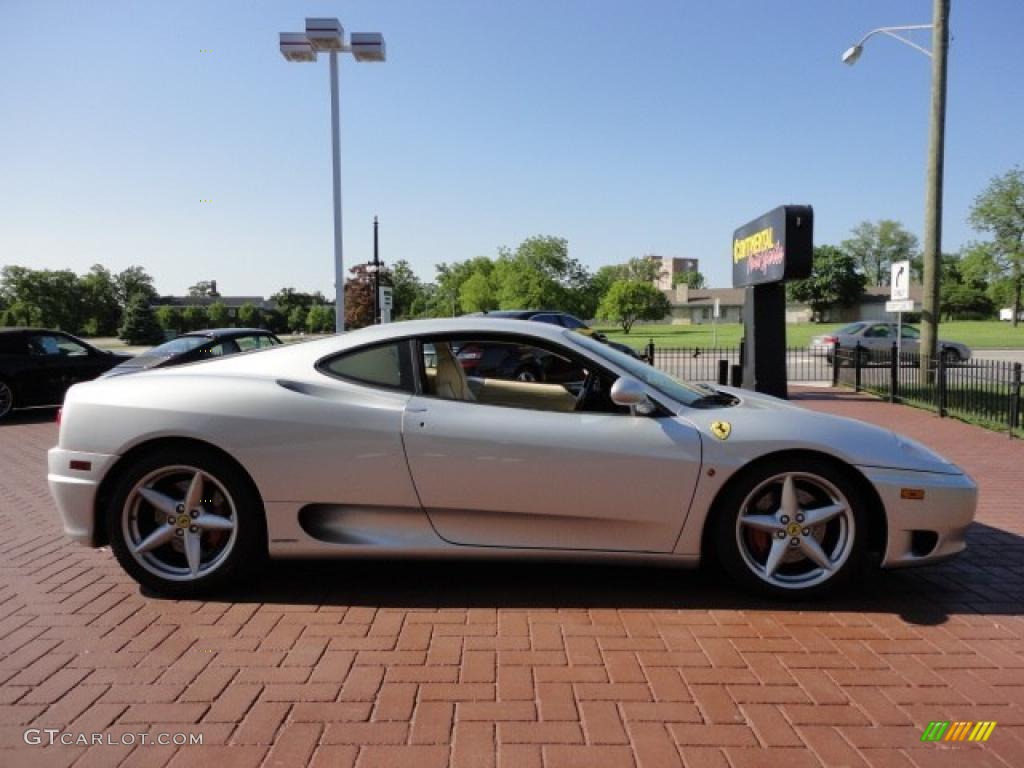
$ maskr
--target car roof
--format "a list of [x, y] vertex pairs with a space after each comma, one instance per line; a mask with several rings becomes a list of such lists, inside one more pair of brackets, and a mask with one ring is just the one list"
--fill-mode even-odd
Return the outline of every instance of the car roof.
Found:
[[484, 316], [498, 318], [517, 318], [522, 319], [542, 314], [563, 315], [568, 315], [569, 313], [559, 310], [543, 310], [495, 310], [484, 313]]
[[198, 337], [221, 338], [239, 335], [275, 335], [266, 329], [248, 328], [217, 328], [215, 329], [206, 329], [188, 332], [181, 334], [174, 338], [189, 337]]
[[42, 333], [58, 333], [66, 335], [73, 335], [67, 332], [57, 329], [50, 329], [35, 327], [5, 327], [0, 329], [0, 333], [21, 333], [25, 332]]

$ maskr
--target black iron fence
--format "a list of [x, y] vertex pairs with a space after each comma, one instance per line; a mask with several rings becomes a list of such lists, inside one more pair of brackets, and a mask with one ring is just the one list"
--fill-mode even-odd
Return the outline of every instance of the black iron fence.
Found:
[[[701, 347], [657, 347], [652, 341], [642, 350], [648, 361], [653, 360], [654, 366], [680, 379], [701, 383], [738, 384], [738, 370], [741, 360], [739, 347], [723, 348]], [[831, 359], [824, 352], [805, 347], [794, 347], [786, 349], [787, 379], [791, 382], [830, 382], [833, 376]]]
[[834, 357], [834, 383], [875, 394], [894, 402], [904, 402], [936, 411], [942, 416], [951, 415], [980, 423], [991, 428], [1007, 430], [1011, 436], [1019, 434], [1022, 426], [1022, 364], [1013, 362], [976, 359], [964, 361], [955, 360], [943, 349], [938, 355], [926, 359], [917, 353], [899, 352], [894, 342], [889, 350], [867, 350], [859, 346], [836, 350]]
[[[961, 362], [945, 350], [922, 366], [921, 356], [915, 353], [897, 353], [895, 342], [891, 349], [880, 350], [861, 347], [841, 348], [791, 347], [786, 352], [787, 380], [792, 383], [811, 382], [844, 386], [871, 393], [894, 402], [902, 402], [937, 411], [941, 416], [951, 415], [1022, 436], [1024, 425], [1024, 401], [1022, 397], [1022, 363], [975, 359]], [[651, 341], [642, 351], [644, 357], [656, 367], [684, 381], [740, 385], [740, 347], [660, 347]]]

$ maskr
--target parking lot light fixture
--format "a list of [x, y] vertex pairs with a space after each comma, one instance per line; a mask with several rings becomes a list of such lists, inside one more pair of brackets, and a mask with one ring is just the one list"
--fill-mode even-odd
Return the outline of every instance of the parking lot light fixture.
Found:
[[358, 62], [385, 62], [385, 43], [381, 33], [352, 33], [350, 43], [346, 45], [344, 28], [337, 18], [307, 18], [305, 33], [281, 33], [279, 45], [282, 56], [289, 62], [316, 62], [318, 52], [329, 53], [332, 142], [332, 164], [334, 239], [335, 304], [336, 332], [344, 332], [344, 278], [340, 158], [340, 117], [338, 63], [338, 53], [350, 52]]

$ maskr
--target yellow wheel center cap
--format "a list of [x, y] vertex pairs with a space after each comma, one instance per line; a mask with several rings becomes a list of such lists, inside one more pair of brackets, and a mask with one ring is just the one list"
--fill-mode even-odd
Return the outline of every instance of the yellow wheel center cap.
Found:
[[176, 522], [178, 528], [185, 528], [189, 527], [192, 521], [188, 515], [179, 515]]
[[792, 537], [797, 537], [801, 533], [802, 527], [797, 523], [791, 523], [787, 528], [787, 533]]

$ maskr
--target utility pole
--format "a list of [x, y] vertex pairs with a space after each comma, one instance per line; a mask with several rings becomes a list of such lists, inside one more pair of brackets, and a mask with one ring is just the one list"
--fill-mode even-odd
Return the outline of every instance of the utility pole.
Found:
[[932, 83], [929, 149], [927, 171], [923, 263], [922, 330], [920, 347], [922, 372], [927, 378], [929, 362], [936, 355], [940, 308], [941, 244], [944, 154], [944, 138], [947, 84], [947, 64], [949, 37], [950, 0], [933, 0]]
[[378, 324], [381, 322], [380, 301], [380, 266], [379, 255], [378, 218], [374, 215], [373, 226], [373, 309], [374, 313], [373, 318], [373, 324]]

